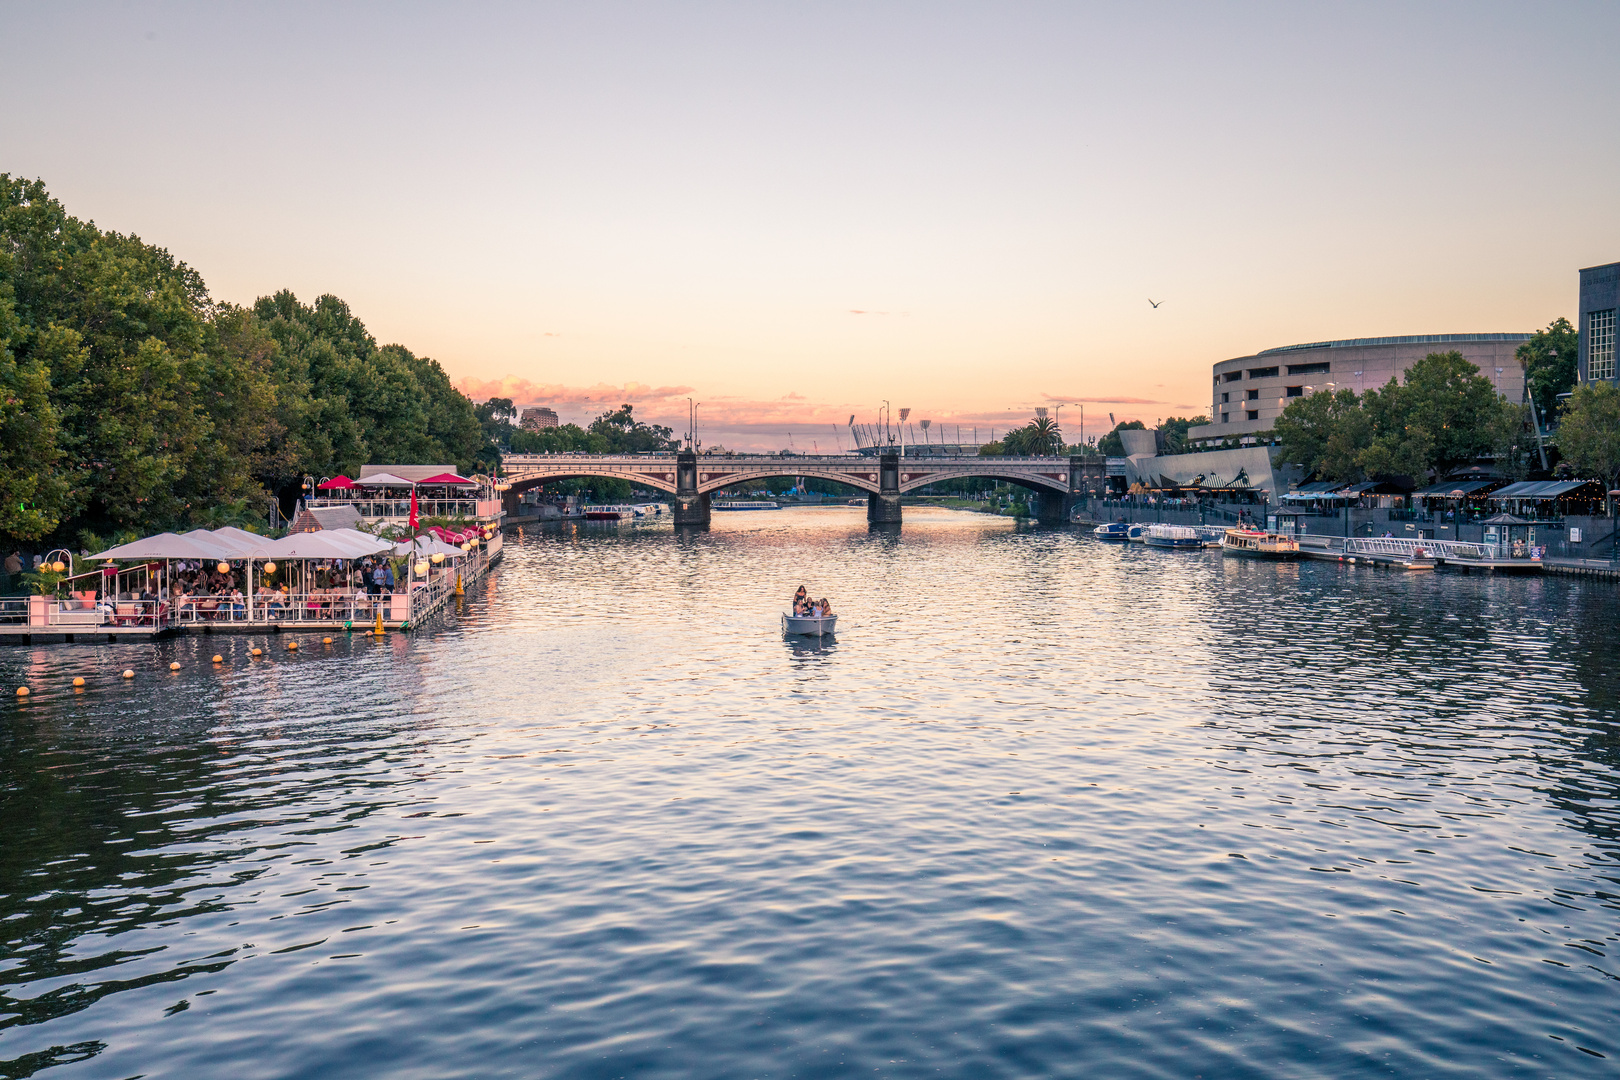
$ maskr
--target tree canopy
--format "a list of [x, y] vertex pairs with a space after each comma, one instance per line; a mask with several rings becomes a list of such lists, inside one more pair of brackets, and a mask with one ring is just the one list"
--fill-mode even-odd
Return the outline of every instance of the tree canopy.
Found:
[[1558, 396], [1571, 391], [1577, 382], [1578, 368], [1578, 331], [1566, 318], [1560, 317], [1517, 348], [1515, 354], [1524, 372], [1528, 392], [1535, 403], [1541, 422], [1545, 425], [1554, 417], [1559, 407]]
[[1564, 411], [1558, 431], [1558, 447], [1577, 474], [1602, 480], [1610, 491], [1620, 484], [1620, 389], [1607, 382], [1582, 385], [1574, 390]]
[[254, 506], [267, 509], [271, 492], [296, 486], [298, 476], [356, 470], [365, 461], [432, 462], [472, 468], [486, 444], [471, 402], [455, 390], [438, 364], [399, 345], [378, 345], [341, 299], [325, 295], [307, 307], [285, 290], [246, 308], [212, 301], [199, 273], [163, 249], [72, 217], [41, 183], [0, 174], [0, 499], [0, 535], [8, 542], [76, 544], [79, 534], [190, 527]]
[[1406, 370], [1404, 382], [1394, 380], [1359, 397], [1349, 390], [1322, 391], [1291, 401], [1273, 427], [1286, 459], [1300, 464], [1309, 473], [1333, 481], [1354, 481], [1366, 477], [1416, 482], [1486, 456], [1514, 455], [1525, 416], [1523, 408], [1502, 399], [1491, 382], [1457, 351], [1429, 354]]
[[1111, 457], [1123, 457], [1125, 453], [1123, 442], [1118, 433], [1123, 430], [1146, 430], [1146, 424], [1139, 420], [1134, 420], [1118, 424], [1107, 434], [1098, 441], [1097, 448], [1099, 453]]

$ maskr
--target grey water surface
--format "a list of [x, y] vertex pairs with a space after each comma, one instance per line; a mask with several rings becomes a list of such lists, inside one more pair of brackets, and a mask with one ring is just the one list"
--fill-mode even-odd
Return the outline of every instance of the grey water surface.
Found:
[[[1394, 573], [1326, 564], [1270, 564], [1096, 543], [1078, 530], [1015, 528], [1009, 519], [907, 508], [904, 528], [870, 530], [859, 509], [716, 515], [712, 532], [682, 536], [666, 525], [573, 527], [511, 538], [498, 571], [438, 624], [383, 639], [320, 635], [188, 638], [145, 645], [0, 647], [0, 1077], [294, 1077], [1612, 1077], [1619, 1062], [1616, 662], [1620, 589], [1592, 581]], [[841, 612], [837, 640], [783, 640], [777, 614], [801, 581]]]

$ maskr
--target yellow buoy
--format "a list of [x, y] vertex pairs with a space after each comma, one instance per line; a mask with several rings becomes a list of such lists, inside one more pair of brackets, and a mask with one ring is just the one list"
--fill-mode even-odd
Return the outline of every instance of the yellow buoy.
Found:
[[21, 686], [16, 690], [16, 695], [20, 697], [24, 697], [28, 696], [30, 692], [29, 688], [25, 686]]
[[256, 647], [251, 650], [251, 655], [256, 657], [262, 655], [262, 649]]
[[332, 639], [329, 637], [325, 637], [323, 640], [323, 644], [329, 645], [332, 643]]
[[85, 679], [82, 677], [75, 677], [72, 684], [75, 687], [83, 687], [85, 684]]
[[296, 650], [298, 647], [298, 643], [295, 641], [290, 641], [287, 645], [287, 650]]
[[217, 664], [223, 662], [223, 658], [222, 655], [217, 654], [212, 657], [212, 662]]
[[122, 674], [122, 677], [126, 679], [133, 679], [135, 674], [132, 669], [125, 669]]
[[181, 665], [177, 662], [171, 662], [170, 667], [170, 671], [178, 671]]

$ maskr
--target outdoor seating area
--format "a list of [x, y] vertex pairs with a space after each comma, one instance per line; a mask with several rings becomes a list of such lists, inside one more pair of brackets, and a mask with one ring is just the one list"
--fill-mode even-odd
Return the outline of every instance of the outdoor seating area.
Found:
[[353, 529], [331, 529], [271, 539], [236, 528], [159, 534], [60, 564], [64, 576], [54, 594], [28, 597], [26, 620], [19, 609], [0, 622], [0, 633], [159, 633], [190, 630], [211, 632], [298, 625], [373, 624], [377, 621], [399, 628], [433, 613], [458, 588], [480, 577], [502, 549], [498, 528], [471, 526], [460, 529], [433, 527], [414, 537], [396, 541]]

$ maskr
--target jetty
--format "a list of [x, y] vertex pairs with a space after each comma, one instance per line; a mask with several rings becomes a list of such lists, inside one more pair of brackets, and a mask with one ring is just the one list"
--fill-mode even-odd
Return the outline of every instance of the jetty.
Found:
[[1514, 547], [1497, 543], [1379, 537], [1349, 538], [1302, 534], [1297, 537], [1301, 558], [1403, 570], [1441, 569], [1465, 573], [1514, 574], [1540, 574], [1544, 569], [1540, 549], [1518, 545]]

